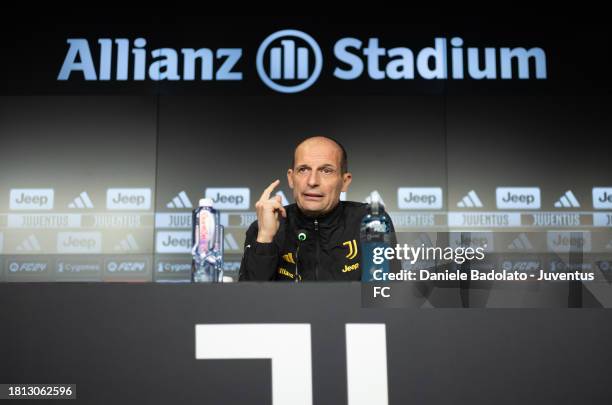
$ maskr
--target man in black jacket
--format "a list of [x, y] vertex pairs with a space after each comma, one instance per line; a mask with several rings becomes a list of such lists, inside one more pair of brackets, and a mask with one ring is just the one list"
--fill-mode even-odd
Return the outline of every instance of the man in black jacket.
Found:
[[367, 211], [367, 204], [340, 201], [340, 193], [347, 191], [353, 176], [348, 172], [347, 155], [343, 145], [330, 138], [317, 136], [305, 139], [295, 148], [293, 165], [286, 174], [296, 203], [283, 207], [280, 196], [269, 197], [280, 181], [276, 180], [265, 189], [256, 205], [257, 219], [247, 230], [243, 256], [240, 269], [240, 280], [260, 281], [275, 280], [295, 281], [310, 280], [361, 280], [359, 241], [360, 224]]

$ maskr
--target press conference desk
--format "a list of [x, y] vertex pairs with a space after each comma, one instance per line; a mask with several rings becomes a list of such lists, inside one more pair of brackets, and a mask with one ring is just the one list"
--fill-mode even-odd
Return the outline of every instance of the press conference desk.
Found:
[[[545, 404], [607, 404], [612, 396], [612, 364], [609, 346], [612, 336], [612, 311], [601, 309], [381, 309], [361, 308], [361, 283], [286, 284], [282, 283], [239, 283], [222, 285], [90, 283], [1, 283], [0, 288], [0, 383], [76, 383], [77, 403], [98, 404], [118, 403], [175, 404], [271, 404], [271, 360], [199, 360], [195, 358], [195, 324], [311, 324], [313, 404], [347, 404], [345, 323], [373, 323], [385, 325], [390, 404], [435, 404], [439, 403], [502, 404], [532, 403]], [[253, 343], [244, 335], [245, 345]]]

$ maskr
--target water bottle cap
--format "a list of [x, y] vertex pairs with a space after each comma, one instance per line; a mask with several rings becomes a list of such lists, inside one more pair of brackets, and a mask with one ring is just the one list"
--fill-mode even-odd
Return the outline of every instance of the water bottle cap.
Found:
[[209, 198], [203, 198], [199, 200], [199, 206], [202, 207], [212, 207], [213, 205], [213, 200]]
[[370, 210], [372, 214], [378, 216], [381, 206], [378, 200], [373, 198], [371, 203], [370, 206]]

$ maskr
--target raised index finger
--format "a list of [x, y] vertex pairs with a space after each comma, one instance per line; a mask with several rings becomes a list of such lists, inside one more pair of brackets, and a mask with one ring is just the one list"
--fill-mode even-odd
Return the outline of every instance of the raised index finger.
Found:
[[263, 192], [260, 198], [260, 201], [264, 201], [269, 199], [270, 197], [271, 192], [277, 187], [280, 182], [281, 181], [277, 179], [268, 186]]

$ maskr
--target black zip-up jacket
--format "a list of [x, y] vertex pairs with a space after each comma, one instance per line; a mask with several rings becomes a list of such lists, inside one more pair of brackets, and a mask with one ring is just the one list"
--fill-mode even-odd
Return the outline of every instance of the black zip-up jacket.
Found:
[[[279, 230], [271, 243], [257, 243], [258, 224], [256, 220], [247, 230], [239, 277], [239, 281], [295, 281], [296, 277], [300, 280], [322, 280], [357, 281], [361, 280], [360, 224], [367, 211], [367, 204], [354, 202], [341, 201], [334, 209], [325, 215], [315, 218], [305, 216], [294, 203], [285, 207], [288, 218], [280, 218]], [[298, 245], [297, 236], [300, 230], [306, 231], [307, 239]]]

